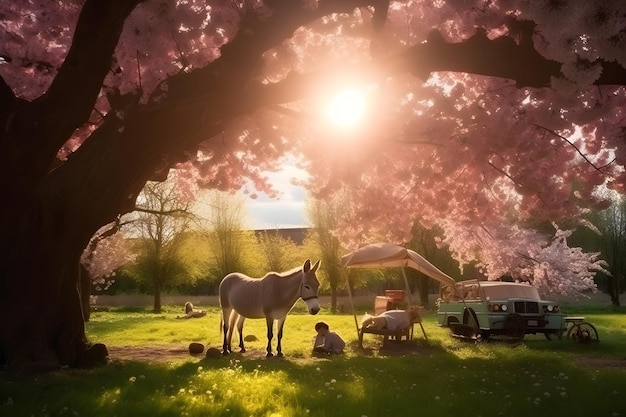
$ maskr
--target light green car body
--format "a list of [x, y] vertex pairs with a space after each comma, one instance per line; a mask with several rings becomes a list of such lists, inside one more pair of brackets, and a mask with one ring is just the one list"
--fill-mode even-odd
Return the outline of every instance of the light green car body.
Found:
[[450, 327], [454, 335], [459, 337], [477, 339], [487, 339], [495, 336], [518, 340], [523, 339], [524, 335], [542, 333], [549, 339], [553, 336], [560, 338], [566, 328], [565, 315], [561, 313], [557, 303], [553, 301], [542, 300], [536, 288], [528, 284], [508, 282], [468, 280], [459, 282], [453, 287], [443, 287], [441, 297], [438, 301], [438, 325]]

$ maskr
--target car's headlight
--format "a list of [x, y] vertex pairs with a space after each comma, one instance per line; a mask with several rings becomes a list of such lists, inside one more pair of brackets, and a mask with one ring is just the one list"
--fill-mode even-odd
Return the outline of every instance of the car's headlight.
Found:
[[557, 305], [547, 305], [545, 308], [546, 312], [552, 313], [556, 313], [559, 312], [559, 306]]
[[505, 304], [504, 303], [501, 307], [501, 310], [506, 312], [508, 310], [508, 306]]

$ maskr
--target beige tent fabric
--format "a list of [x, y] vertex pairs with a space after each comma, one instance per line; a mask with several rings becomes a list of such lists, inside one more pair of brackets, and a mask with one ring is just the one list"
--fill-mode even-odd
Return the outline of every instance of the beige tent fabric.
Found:
[[347, 268], [374, 268], [397, 267], [409, 267], [415, 269], [440, 282], [446, 285], [455, 285], [455, 280], [440, 270], [416, 252], [406, 248], [397, 245], [386, 243], [375, 243], [360, 248], [342, 257], [342, 265]]

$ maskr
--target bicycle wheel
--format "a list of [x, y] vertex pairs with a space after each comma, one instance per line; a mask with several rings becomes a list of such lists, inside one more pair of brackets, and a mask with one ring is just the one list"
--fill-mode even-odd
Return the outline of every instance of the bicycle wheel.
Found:
[[599, 341], [598, 333], [595, 327], [591, 323], [585, 322], [581, 322], [583, 323], [576, 324], [571, 330], [569, 334], [574, 341], [578, 343], [587, 344], [594, 343]]

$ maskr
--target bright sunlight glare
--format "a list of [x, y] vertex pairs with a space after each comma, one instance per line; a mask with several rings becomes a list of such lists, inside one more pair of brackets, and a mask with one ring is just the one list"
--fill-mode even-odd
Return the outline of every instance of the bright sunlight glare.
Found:
[[366, 97], [363, 91], [355, 88], [349, 88], [341, 91], [333, 97], [331, 99], [326, 106], [325, 112], [326, 116], [331, 123], [338, 127], [346, 129], [354, 127], [363, 119], [366, 108]]

